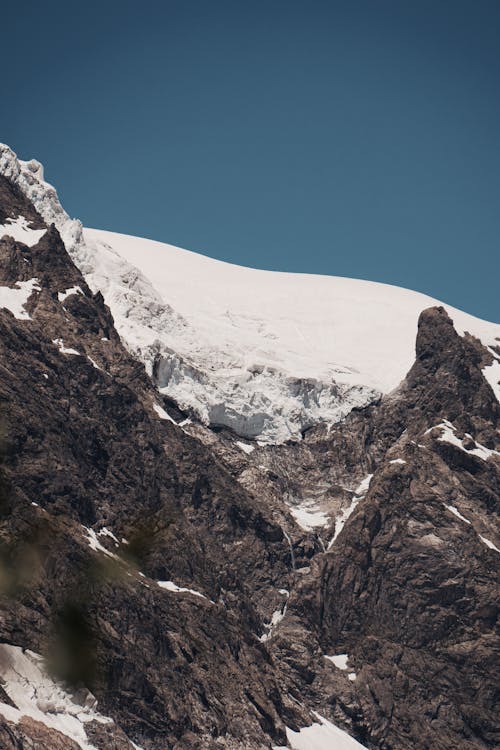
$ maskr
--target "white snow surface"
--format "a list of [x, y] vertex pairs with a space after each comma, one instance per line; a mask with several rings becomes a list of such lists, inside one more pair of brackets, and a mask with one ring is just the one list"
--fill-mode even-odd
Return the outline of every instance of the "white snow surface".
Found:
[[0, 239], [5, 235], [12, 237], [15, 240], [29, 247], [34, 246], [47, 231], [45, 228], [38, 230], [29, 228], [29, 223], [26, 218], [22, 216], [19, 216], [14, 219], [7, 218], [5, 224], [0, 224]]
[[61, 353], [67, 355], [74, 355], [81, 356], [80, 352], [72, 348], [68, 348], [64, 346], [63, 340], [59, 338], [52, 341], [58, 348]]
[[83, 295], [83, 292], [80, 286], [75, 286], [65, 290], [64, 292], [58, 292], [58, 298], [59, 302], [63, 302], [68, 297], [72, 295], [77, 294]]
[[155, 403], [154, 402], [153, 407], [153, 408], [156, 413], [161, 419], [172, 422], [172, 423], [176, 424], [175, 420], [159, 405]]
[[483, 543], [489, 548], [495, 551], [500, 554], [500, 549], [496, 547], [496, 545], [492, 542], [483, 536], [479, 535], [480, 538]]
[[173, 593], [188, 593], [192, 594], [196, 596], [207, 600], [207, 597], [200, 592], [192, 589], [181, 587], [171, 581], [157, 581], [158, 586], [169, 591]]
[[[462, 515], [455, 506], [445, 504], [444, 502], [444, 507], [463, 522], [473, 527], [474, 529], [472, 522]], [[492, 542], [477, 532], [480, 540], [484, 544], [490, 549], [500, 554], [500, 549]]]
[[[113, 553], [106, 549], [101, 543], [98, 539], [98, 535], [96, 533], [92, 528], [83, 526], [82, 528], [85, 530], [86, 534], [85, 533], [86, 540], [92, 550], [96, 551], [101, 552], [107, 556], [116, 560], [119, 561], [119, 558]], [[104, 536], [111, 534], [106, 534], [102, 531], [98, 534]]]
[[312, 503], [295, 506], [290, 506], [290, 511], [296, 522], [304, 531], [312, 531], [317, 528], [326, 526], [330, 522], [327, 514]]
[[244, 453], [249, 454], [253, 452], [255, 448], [255, 446], [240, 441], [236, 441], [236, 444]]
[[[97, 230], [84, 229], [86, 245], [95, 247], [100, 266], [86, 279], [90, 286], [101, 290], [114, 315], [120, 335], [151, 371], [153, 359], [159, 355], [158, 384], [163, 392], [207, 423], [230, 425], [239, 435], [277, 442], [300, 436], [300, 431], [317, 422], [337, 422], [355, 406], [362, 406], [396, 387], [412, 365], [418, 317], [422, 309], [441, 303], [424, 295], [384, 284], [343, 278], [261, 271], [228, 264], [161, 243]], [[500, 334], [500, 327], [447, 307], [459, 333], [467, 330], [491, 345]], [[139, 269], [142, 275], [134, 278], [118, 260], [113, 251], [126, 263]], [[123, 276], [124, 284], [118, 289], [118, 275]], [[121, 269], [109, 272], [110, 262]]]
[[[331, 656], [325, 654], [324, 657], [332, 662], [338, 670], [347, 671], [348, 669], [348, 662], [349, 658], [348, 654], [340, 654]], [[347, 674], [348, 679], [351, 681], [355, 681], [358, 675], [352, 671]]]
[[279, 593], [287, 598], [281, 606], [281, 607], [274, 611], [269, 622], [264, 622], [264, 626], [267, 631], [261, 635], [259, 639], [262, 643], [268, 641], [272, 636], [275, 629], [284, 618], [286, 614], [289, 595], [289, 591], [285, 589], [280, 589]]
[[34, 278], [27, 281], [18, 281], [14, 288], [4, 286], [0, 286], [0, 308], [5, 308], [10, 310], [17, 319], [25, 319], [29, 320], [30, 316], [25, 306], [33, 291], [41, 289], [40, 288], [38, 279]]
[[335, 533], [328, 545], [328, 550], [332, 547], [342, 530], [345, 524], [356, 508], [360, 501], [364, 499], [368, 491], [373, 474], [368, 474], [361, 482], [355, 490], [353, 497], [349, 506], [343, 510], [341, 514], [335, 519]]
[[329, 660], [339, 669], [344, 671], [348, 669], [348, 662], [349, 656], [345, 652], [344, 654], [332, 655], [333, 656], [325, 655], [325, 658]]
[[[102, 372], [103, 371], [101, 367], [98, 365], [94, 359], [87, 355], [87, 358], [94, 368]], [[72, 350], [75, 351], [77, 350]]]
[[427, 434], [435, 430], [439, 429], [441, 433], [438, 439], [439, 442], [445, 442], [455, 446], [464, 452], [478, 457], [485, 461], [492, 456], [500, 456], [499, 452], [488, 448], [473, 440], [471, 434], [465, 433], [465, 437], [472, 441], [476, 447], [472, 448], [467, 448], [463, 445], [463, 441], [456, 434], [456, 429], [452, 423], [447, 420], [443, 420], [440, 424], [428, 429], [425, 434]]
[[[302, 431], [319, 422], [333, 423], [343, 418], [353, 407], [363, 406], [397, 386], [413, 363], [418, 316], [423, 309], [442, 303], [426, 295], [389, 285], [346, 278], [264, 271], [236, 266], [159, 242], [93, 229], [83, 229], [79, 221], [70, 219], [60, 204], [54, 188], [43, 181], [43, 171], [38, 161], [22, 162], [8, 147], [0, 145], [0, 172], [13, 179], [34, 204], [46, 222], [55, 222], [70, 254], [93, 291], [100, 290], [111, 310], [119, 333], [128, 349], [144, 362], [148, 371], [154, 374], [160, 391], [207, 424], [231, 426], [242, 438], [259, 438], [262, 442], [277, 443], [300, 436]], [[460, 334], [467, 330], [492, 348], [500, 336], [500, 325], [486, 322], [444, 304]], [[485, 367], [485, 374], [500, 396], [497, 380], [500, 367], [495, 364]], [[500, 358], [490, 349], [495, 361]]]
[[500, 362], [496, 353], [490, 347], [490, 352], [494, 358], [492, 364], [483, 368], [482, 372], [488, 383], [489, 383], [497, 398], [500, 402]]
[[117, 538], [112, 531], [107, 528], [108, 527], [104, 527], [98, 532], [98, 536], [102, 536], [111, 538], [117, 547], [119, 546], [119, 542]]
[[[367, 749], [348, 734], [320, 715], [314, 712], [317, 721], [310, 726], [303, 728], [296, 732], [288, 728], [286, 730], [287, 738], [292, 750], [365, 750]], [[274, 750], [284, 750], [286, 749], [275, 747]]]
[[471, 525], [471, 522], [461, 514], [455, 506], [444, 503], [444, 506], [459, 519], [469, 525]]
[[0, 714], [8, 720], [17, 724], [23, 716], [29, 717], [59, 731], [76, 742], [82, 750], [98, 750], [95, 746], [89, 742], [85, 730], [85, 723], [96, 721], [102, 723], [112, 723], [112, 719], [99, 714], [96, 709], [97, 701], [93, 695], [84, 689], [78, 693], [71, 693], [47, 675], [42, 656], [28, 650], [24, 651], [21, 647], [0, 643], [0, 676], [2, 686], [17, 708], [0, 702]]

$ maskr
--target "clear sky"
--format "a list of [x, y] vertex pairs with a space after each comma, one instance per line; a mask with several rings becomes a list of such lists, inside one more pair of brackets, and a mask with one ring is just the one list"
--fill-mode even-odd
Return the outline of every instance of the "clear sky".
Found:
[[271, 269], [331, 274], [378, 280], [419, 290], [484, 318], [500, 321], [499, 285], [500, 187], [500, 0], [244, 0], [134, 0], [31, 2], [4, 4], [1, 15], [0, 141], [10, 144], [21, 158], [37, 158], [45, 164], [47, 179], [56, 185], [65, 209], [87, 225], [161, 240], [240, 264]]

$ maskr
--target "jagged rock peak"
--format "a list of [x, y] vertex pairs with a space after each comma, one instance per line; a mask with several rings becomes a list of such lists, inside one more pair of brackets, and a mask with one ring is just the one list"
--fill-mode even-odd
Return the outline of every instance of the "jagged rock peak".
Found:
[[416, 344], [416, 355], [417, 361], [424, 365], [427, 369], [435, 369], [444, 364], [450, 365], [457, 357], [464, 357], [464, 347], [468, 349], [466, 360], [476, 365], [493, 363], [494, 357], [493, 352], [482, 346], [478, 339], [465, 332], [465, 338], [456, 331], [453, 321], [443, 306], [435, 306], [422, 311], [419, 317]]
[[418, 331], [416, 341], [416, 356], [420, 361], [424, 361], [439, 354], [446, 347], [456, 340], [458, 336], [453, 326], [453, 322], [445, 309], [441, 306], [439, 307], [434, 307], [423, 310], [419, 317], [418, 324]]

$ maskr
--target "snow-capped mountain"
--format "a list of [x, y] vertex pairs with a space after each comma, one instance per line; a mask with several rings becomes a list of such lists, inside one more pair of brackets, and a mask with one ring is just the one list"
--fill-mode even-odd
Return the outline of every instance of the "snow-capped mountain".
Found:
[[91, 230], [68, 218], [37, 162], [20, 162], [8, 147], [0, 147], [0, 713], [0, 747], [4, 750], [319, 750], [495, 750], [500, 740], [497, 711], [499, 562], [500, 408], [498, 401], [499, 328], [408, 291], [360, 281], [262, 272], [234, 267], [158, 243]]
[[[425, 295], [385, 284], [344, 278], [262, 271], [229, 264], [159, 242], [82, 227], [78, 220], [71, 220], [61, 206], [54, 188], [43, 181], [43, 170], [37, 161], [21, 162], [8, 147], [0, 146], [0, 173], [12, 178], [26, 193], [45, 220], [56, 224], [69, 252], [93, 291], [100, 291], [111, 310], [119, 333], [127, 348], [142, 360], [162, 393], [207, 425], [231, 427], [238, 435], [274, 444], [297, 438], [313, 424], [337, 422], [355, 407], [364, 407], [399, 385], [414, 359], [414, 334], [420, 312], [441, 303]], [[485, 367], [485, 377], [497, 389], [500, 369], [494, 347], [500, 335], [500, 328], [446, 305], [458, 333], [469, 332], [491, 348], [492, 362]]]
[[[236, 266], [158, 242], [98, 230], [84, 229], [84, 243], [96, 250], [97, 266], [86, 278], [90, 286], [102, 292], [113, 313], [118, 330], [131, 351], [136, 352], [154, 374], [160, 390], [186, 409], [194, 411], [205, 423], [230, 426], [240, 435], [276, 443], [298, 437], [303, 430], [319, 422], [334, 423], [354, 408], [364, 406], [398, 386], [414, 359], [414, 334], [421, 310], [441, 303], [425, 295], [385, 284], [344, 278], [262, 271]], [[468, 331], [492, 347], [500, 336], [500, 327], [446, 306], [458, 332]], [[500, 367], [493, 365], [484, 372], [493, 384], [500, 376]], [[127, 266], [120, 275], [108, 259], [118, 256]], [[143, 276], [131, 279], [130, 266], [139, 270]], [[146, 291], [143, 279], [151, 285]]]

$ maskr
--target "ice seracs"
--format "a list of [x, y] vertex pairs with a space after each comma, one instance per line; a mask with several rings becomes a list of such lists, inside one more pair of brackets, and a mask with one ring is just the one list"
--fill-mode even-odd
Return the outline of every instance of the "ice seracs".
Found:
[[[276, 442], [299, 437], [303, 430], [320, 421], [336, 422], [353, 408], [363, 406], [396, 387], [412, 363], [414, 352], [414, 334], [420, 310], [437, 303], [427, 296], [381, 284], [341, 278], [259, 271], [230, 265], [164, 244], [85, 228], [84, 237], [88, 246], [94, 242], [102, 259], [114, 253], [141, 271], [136, 280], [127, 274], [122, 291], [102, 291], [114, 312], [121, 335], [153, 371], [161, 392], [176, 401], [184, 409], [193, 412], [206, 423], [229, 426], [241, 436]], [[491, 344], [500, 328], [448, 307], [459, 331], [469, 330]], [[145, 298], [144, 277], [153, 285]], [[140, 287], [140, 297], [131, 308], [134, 295]], [[153, 307], [158, 313], [153, 321]], [[147, 299], [150, 311], [144, 308]]]

